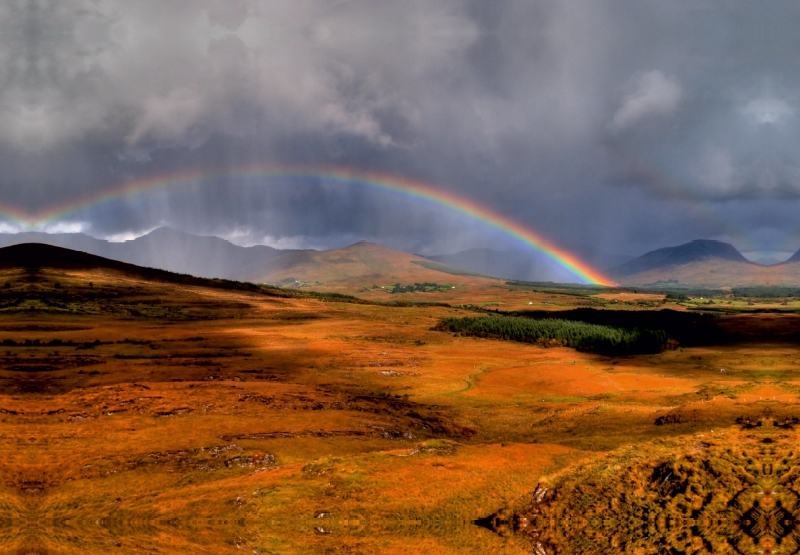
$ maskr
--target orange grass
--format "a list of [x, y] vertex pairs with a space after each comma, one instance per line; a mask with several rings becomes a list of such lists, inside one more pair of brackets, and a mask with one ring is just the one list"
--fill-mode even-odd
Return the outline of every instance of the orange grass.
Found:
[[[26, 282], [26, 273], [7, 269], [0, 280], [13, 283], [6, 296], [28, 294], [28, 305], [0, 309], [0, 338], [15, 344], [0, 347], [0, 503], [5, 512], [0, 553], [242, 553], [437, 553], [526, 553], [530, 547], [518, 539], [499, 537], [471, 522], [527, 496], [544, 476], [626, 445], [733, 425], [737, 416], [770, 403], [791, 408], [800, 396], [797, 349], [792, 343], [756, 343], [676, 350], [654, 355], [616, 359], [565, 349], [461, 337], [430, 330], [440, 318], [466, 312], [444, 307], [393, 307], [324, 302], [306, 298], [278, 298], [252, 292], [148, 281], [107, 270], [50, 270], [40, 270], [36, 282]], [[106, 301], [85, 301], [92, 291], [110, 295]], [[771, 325], [757, 314], [741, 325]], [[676, 414], [669, 424], [655, 426], [657, 417]], [[482, 299], [493, 299], [494, 289], [483, 288]], [[40, 300], [59, 299], [57, 307]]]

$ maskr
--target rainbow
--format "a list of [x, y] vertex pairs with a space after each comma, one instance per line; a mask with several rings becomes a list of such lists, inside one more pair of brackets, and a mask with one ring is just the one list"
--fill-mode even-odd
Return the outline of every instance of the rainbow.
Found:
[[52, 208], [31, 214], [10, 206], [0, 206], [0, 215], [26, 228], [36, 229], [62, 219], [72, 213], [143, 192], [223, 178], [256, 178], [261, 180], [281, 178], [302, 179], [323, 179], [330, 182], [346, 184], [357, 184], [427, 202], [463, 213], [518, 240], [529, 247], [543, 254], [586, 283], [611, 286], [615, 283], [572, 254], [550, 242], [538, 233], [494, 211], [456, 194], [415, 180], [379, 173], [336, 168], [298, 168], [254, 166], [238, 170], [219, 172], [191, 171], [133, 180], [114, 189], [91, 194]]

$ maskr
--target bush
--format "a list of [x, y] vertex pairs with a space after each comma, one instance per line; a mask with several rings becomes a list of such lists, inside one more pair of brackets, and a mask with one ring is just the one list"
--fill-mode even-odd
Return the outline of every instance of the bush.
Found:
[[435, 329], [463, 334], [469, 336], [492, 338], [529, 343], [555, 343], [580, 350], [612, 355], [658, 353], [664, 348], [669, 338], [667, 333], [660, 329], [635, 328], [631, 329], [586, 323], [586, 322], [555, 319], [534, 319], [513, 316], [491, 315], [475, 317], [448, 318], [441, 320]]
[[670, 292], [666, 294], [666, 300], [669, 300], [677, 302], [684, 302], [689, 300], [688, 296], [680, 293], [676, 293]]
[[441, 292], [450, 290], [454, 288], [451, 284], [440, 284], [433, 282], [424, 282], [420, 283], [416, 282], [411, 285], [402, 285], [399, 283], [395, 284], [389, 291], [393, 293], [422, 292]]

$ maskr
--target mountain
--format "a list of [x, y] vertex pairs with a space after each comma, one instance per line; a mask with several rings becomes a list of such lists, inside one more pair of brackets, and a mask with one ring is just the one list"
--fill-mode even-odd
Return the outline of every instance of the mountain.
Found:
[[720, 241], [698, 240], [683, 245], [655, 250], [645, 254], [608, 272], [623, 285], [635, 286], [662, 285], [680, 285], [698, 287], [721, 288], [743, 286], [783, 286], [796, 287], [800, 286], [800, 253], [794, 255], [789, 261], [779, 264], [767, 266], [749, 261], [731, 245]]
[[244, 267], [240, 272], [241, 279], [249, 281], [274, 283], [295, 281], [308, 284], [337, 284], [341, 286], [362, 287], [376, 285], [410, 284], [419, 282], [448, 283], [459, 283], [476, 279], [470, 272], [450, 267], [422, 257], [380, 245], [362, 241], [344, 248], [324, 251], [287, 251], [263, 262]]
[[611, 276], [620, 277], [628, 276], [657, 269], [661, 269], [715, 259], [753, 265], [732, 245], [720, 241], [710, 240], [696, 240], [679, 246], [662, 248], [647, 253], [621, 265], [611, 270]]
[[793, 254], [789, 259], [784, 262], [784, 264], [789, 264], [800, 263], [800, 250], [799, 250]]
[[32, 243], [57, 247], [79, 251], [80, 256], [92, 256], [148, 268], [152, 268], [204, 278], [217, 278], [264, 283], [311, 284], [355, 291], [360, 287], [375, 285], [411, 284], [416, 282], [463, 283], [476, 279], [473, 272], [448, 266], [425, 258], [372, 243], [362, 242], [344, 248], [325, 251], [307, 250], [280, 250], [265, 246], [241, 247], [217, 237], [197, 236], [168, 228], [159, 228], [148, 234], [133, 240], [117, 243], [99, 240], [84, 234], [51, 234], [36, 232], [13, 234], [0, 234], [0, 248]]
[[76, 273], [85, 275], [88, 271], [99, 281], [106, 281], [113, 276], [131, 279], [205, 286], [217, 288], [250, 288], [254, 286], [200, 278], [153, 268], [143, 267], [83, 252], [47, 244], [35, 243], [24, 243], [0, 248], [0, 270], [20, 270], [28, 274], [21, 282], [38, 282], [42, 272], [51, 273], [55, 271], [65, 279], [74, 281]]
[[46, 244], [79, 251], [96, 254], [100, 256], [108, 256], [107, 252], [112, 244], [107, 241], [96, 239], [83, 233], [51, 234], [40, 232], [25, 232], [16, 234], [6, 233], [0, 234], [0, 248], [19, 244], [30, 243]]
[[137, 269], [132, 265], [82, 252], [40, 243], [24, 243], [0, 248], [0, 268], [6, 269], [11, 268], [36, 269], [40, 268], [75, 269], [99, 269], [99, 268], [140, 273], [141, 269]]
[[211, 236], [197, 236], [164, 227], [131, 241], [120, 243], [109, 243], [111, 257], [142, 266], [154, 267], [201, 277], [215, 277], [233, 279], [240, 279], [239, 271], [242, 267], [258, 262], [264, 261], [284, 253], [284, 251], [265, 246], [240, 247], [220, 238]]
[[[363, 287], [429, 282], [459, 285], [482, 283], [490, 276], [506, 279], [541, 280], [551, 272], [558, 272], [542, 257], [527, 252], [473, 249], [451, 254], [424, 257], [366, 242], [326, 251], [306, 250], [280, 250], [265, 246], [240, 247], [218, 237], [197, 236], [168, 228], [161, 228], [133, 240], [117, 243], [96, 239], [84, 234], [49, 234], [37, 232], [14, 234], [0, 234], [0, 247], [23, 243], [42, 243], [75, 250], [126, 263], [207, 278], [221, 278], [244, 281], [306, 285], [350, 293], [358, 292]], [[749, 261], [731, 245], [720, 241], [697, 240], [682, 245], [654, 250], [607, 271], [619, 284], [634, 286], [678, 284], [697, 287], [731, 287], [749, 285], [767, 285], [800, 286], [800, 251], [782, 264], [766, 266]], [[546, 278], [554, 281], [569, 281], [572, 276], [565, 273]]]
[[41, 243], [84, 252], [140, 266], [156, 268], [200, 277], [215, 278], [240, 279], [239, 270], [244, 266], [264, 261], [286, 252], [266, 246], [240, 247], [218, 237], [192, 235], [166, 227], [162, 227], [134, 240], [117, 243], [96, 239], [84, 234], [50, 234], [38, 232], [30, 232], [15, 234], [0, 234], [0, 247], [26, 243]]

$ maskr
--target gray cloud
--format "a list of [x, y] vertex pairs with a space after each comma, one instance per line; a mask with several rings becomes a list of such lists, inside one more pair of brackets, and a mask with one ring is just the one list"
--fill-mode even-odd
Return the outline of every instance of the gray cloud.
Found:
[[[143, 177], [197, 169], [220, 172], [253, 163], [340, 166], [388, 173], [425, 181], [479, 202], [582, 252], [635, 252], [700, 237], [725, 238], [752, 251], [789, 251], [800, 247], [795, 213], [800, 203], [800, 97], [797, 23], [800, 9], [788, 1], [764, 3], [705, 1], [690, 4], [634, 1], [426, 0], [173, 0], [12, 0], [0, 6], [0, 200], [34, 212]], [[496, 244], [499, 236], [487, 227], [454, 213], [357, 187], [342, 187], [320, 180], [259, 188], [229, 177], [122, 200], [62, 216], [60, 223], [106, 236], [123, 236], [167, 223], [195, 232], [225, 233], [243, 242], [267, 240], [277, 244], [328, 246], [362, 237], [425, 253]]]
[[278, 2], [250, 0], [200, 0], [165, 2], [154, 0], [67, 1], [17, 0], [5, 4], [0, 13], [0, 46], [6, 71], [0, 90], [0, 103], [5, 119], [0, 138], [11, 144], [32, 149], [45, 148], [58, 142], [101, 135], [133, 150], [175, 144], [196, 144], [213, 131], [240, 134], [251, 117], [261, 117], [289, 132], [300, 129], [361, 135], [380, 145], [389, 147], [394, 139], [382, 127], [378, 114], [388, 110], [402, 111], [404, 92], [397, 85], [438, 72], [471, 45], [479, 32], [473, 22], [446, 3], [415, 3], [412, 10], [398, 2], [344, 2], [337, 5], [322, 1]]
[[[610, 124], [610, 128], [615, 131], [621, 130], [631, 126], [643, 119], [654, 116], [666, 116], [676, 110], [682, 95], [682, 89], [676, 79], [666, 76], [658, 69], [635, 76], [629, 84], [630, 91], [624, 96], [620, 107], [614, 115]], [[770, 120], [777, 117], [778, 110], [787, 110], [783, 105], [778, 105], [774, 108], [756, 106], [751, 110], [757, 118]]]

